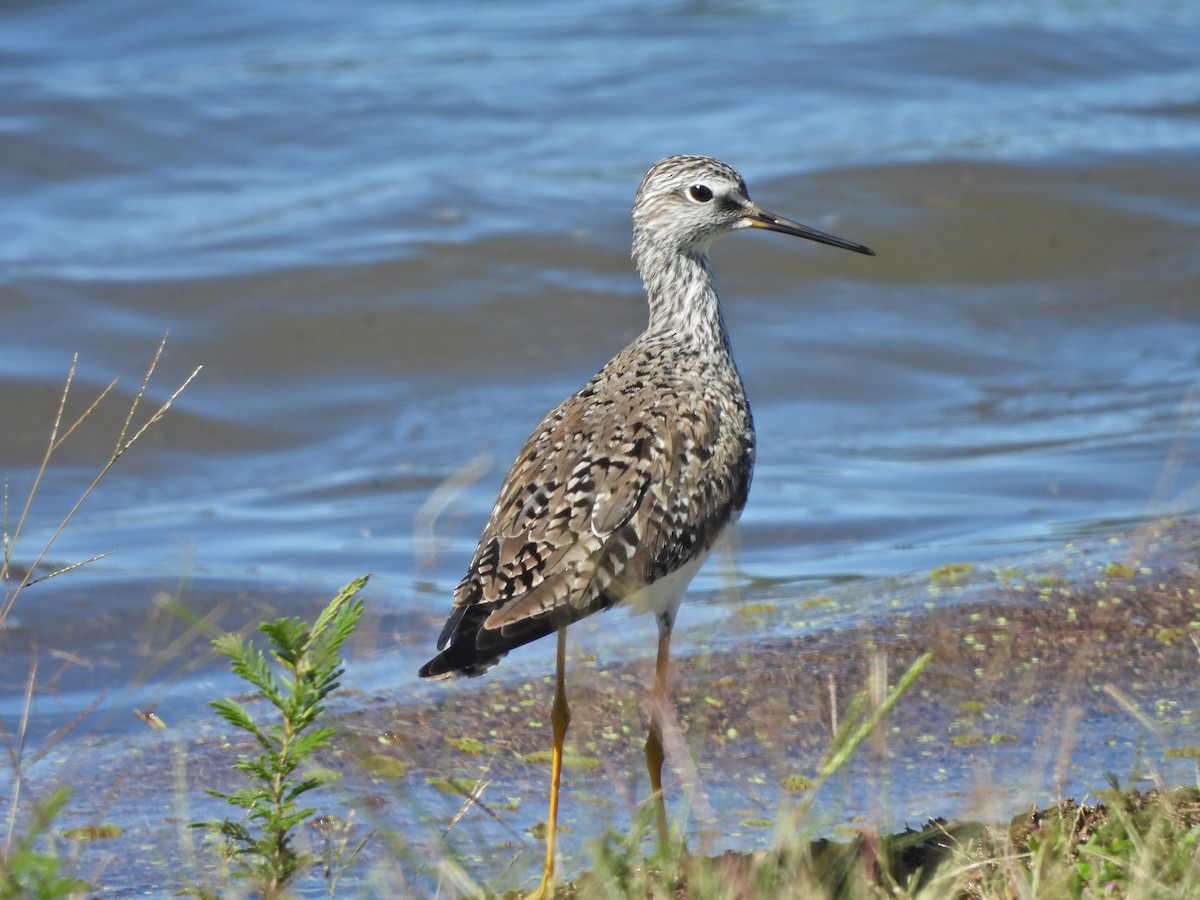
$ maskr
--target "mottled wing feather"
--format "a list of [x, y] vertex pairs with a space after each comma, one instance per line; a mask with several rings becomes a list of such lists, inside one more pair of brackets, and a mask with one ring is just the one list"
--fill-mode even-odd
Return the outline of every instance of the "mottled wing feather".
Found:
[[634, 344], [543, 420], [523, 447], [506, 478], [467, 574], [455, 589], [455, 609], [438, 645], [445, 651], [458, 637], [474, 640], [481, 661], [608, 606], [707, 551], [715, 537], [745, 504], [753, 455], [753, 430], [736, 373], [662, 364], [652, 345]]
[[613, 434], [598, 433], [589, 413], [592, 405], [575, 395], [548, 417], [529, 440], [506, 479], [506, 489], [496, 503], [472, 565], [456, 591], [455, 604], [481, 604], [493, 607], [483, 627], [500, 629], [524, 618], [544, 615], [559, 607], [586, 609], [598, 594], [622, 576], [630, 555], [623, 545], [639, 537], [625, 530], [641, 504], [650, 481], [663, 475], [646, 461], [595, 453], [596, 447], [620, 449], [620, 418], [610, 418], [604, 423]]

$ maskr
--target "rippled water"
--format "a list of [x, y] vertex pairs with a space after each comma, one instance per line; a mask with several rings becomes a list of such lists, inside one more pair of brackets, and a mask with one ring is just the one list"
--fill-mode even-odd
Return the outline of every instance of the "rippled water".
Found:
[[[760, 455], [752, 496], [730, 553], [718, 555], [697, 580], [680, 632], [722, 614], [721, 595], [789, 602], [845, 579], [883, 577], [1014, 553], [1200, 506], [1195, 410], [1200, 341], [1200, 11], [1191, 3], [824, 3], [526, 4], [174, 5], [123, 0], [113, 3], [8, 4], [0, 13], [0, 314], [2, 318], [0, 468], [8, 482], [10, 523], [33, 481], [72, 354], [80, 354], [71, 411], [115, 377], [115, 394], [54, 457], [13, 559], [27, 565], [103, 462], [160, 337], [171, 334], [148, 398], [160, 402], [198, 365], [204, 369], [160, 425], [116, 466], [54, 546], [52, 563], [114, 555], [26, 593], [1, 637], [4, 716], [17, 710], [30, 659], [71, 659], [37, 707], [36, 728], [51, 729], [106, 690], [98, 731], [139, 730], [127, 708], [151, 699], [185, 711], [223, 687], [213, 667], [195, 668], [204, 635], [177, 647], [164, 593], [230, 628], [279, 608], [308, 613], [337, 585], [370, 570], [375, 664], [358, 669], [370, 689], [406, 689], [431, 645], [505, 467], [532, 425], [643, 327], [646, 309], [628, 260], [628, 205], [644, 168], [669, 152], [712, 153], [735, 164], [765, 208], [874, 247], [876, 260], [760, 234], [727, 238], [714, 252], [729, 328], [759, 426]], [[552, 648], [530, 647], [504, 666], [544, 671]]]

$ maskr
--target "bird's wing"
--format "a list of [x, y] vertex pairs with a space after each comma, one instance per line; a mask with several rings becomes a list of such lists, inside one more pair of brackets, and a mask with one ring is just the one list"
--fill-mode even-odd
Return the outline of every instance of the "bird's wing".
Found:
[[655, 579], [676, 570], [705, 551], [746, 500], [754, 437], [748, 417], [732, 413], [745, 407], [738, 382], [718, 385], [703, 372], [683, 371], [673, 380], [659, 373], [653, 382], [646, 378], [647, 364], [629, 347], [582, 389], [549, 414], [530, 436], [507, 475], [468, 571], [455, 590], [455, 607], [438, 644], [448, 647], [460, 631], [476, 629], [514, 639], [534, 631], [542, 634], [618, 602]]
[[644, 522], [636, 516], [651, 483], [663, 479], [662, 461], [645, 452], [637, 434], [646, 426], [633, 426], [622, 415], [589, 416], [589, 405], [573, 396], [544, 420], [527, 442], [508, 475], [468, 572], [455, 591], [455, 606], [479, 605], [490, 611], [483, 628], [504, 631], [513, 624], [561, 610], [569, 622], [588, 613], [596, 599], [613, 590], [622, 579], [638, 580], [630, 565], [643, 538]]

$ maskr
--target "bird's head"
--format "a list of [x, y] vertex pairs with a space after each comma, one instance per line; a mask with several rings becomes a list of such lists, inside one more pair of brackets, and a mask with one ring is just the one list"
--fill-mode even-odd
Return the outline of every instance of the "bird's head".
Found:
[[748, 228], [759, 228], [792, 235], [874, 256], [867, 247], [768, 213], [750, 199], [744, 181], [738, 172], [722, 161], [702, 156], [672, 156], [658, 162], [649, 169], [639, 187], [633, 208], [635, 258], [653, 251], [702, 257], [715, 239], [728, 232]]

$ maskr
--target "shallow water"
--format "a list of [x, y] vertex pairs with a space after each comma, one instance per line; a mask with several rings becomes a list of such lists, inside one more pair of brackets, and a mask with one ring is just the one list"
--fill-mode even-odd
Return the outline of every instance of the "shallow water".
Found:
[[[681, 655], [736, 603], [811, 597], [835, 584], [1032, 551], [1200, 506], [1195, 414], [1200, 333], [1200, 10], [1174, 2], [938, 4], [720, 3], [485, 6], [464, 3], [253, 6], [213, 3], [205, 14], [127, 0], [106, 4], [8, 5], [0, 13], [0, 233], [0, 380], [5, 394], [0, 465], [9, 487], [9, 532], [37, 469], [72, 354], [80, 354], [70, 411], [117, 377], [115, 393], [54, 456], [12, 557], [26, 566], [104, 462], [160, 337], [171, 334], [147, 400], [161, 403], [197, 365], [204, 368], [161, 423], [122, 458], [52, 548], [52, 565], [114, 554], [25, 593], [0, 636], [0, 709], [10, 730], [35, 653], [46, 685], [36, 702], [32, 735], [46, 735], [103, 694], [78, 736], [137, 732], [130, 708], [156, 702], [168, 722], [198, 714], [203, 700], [233, 687], [204, 656], [207, 633], [187, 634], [169, 599], [228, 629], [279, 611], [310, 614], [337, 585], [369, 570], [372, 619], [351, 677], [364, 691], [431, 691], [412, 677], [431, 647], [505, 467], [533, 424], [642, 328], [646, 310], [628, 260], [628, 206], [644, 168], [668, 152], [710, 152], [737, 166], [764, 207], [874, 247], [875, 260], [766, 235], [729, 237], [713, 253], [730, 331], [755, 412], [761, 450], [750, 503], [730, 547], [702, 570], [680, 622]], [[510, 657], [498, 674], [546, 671], [553, 648], [533, 646]], [[626, 618], [605, 620], [601, 646], [637, 658], [651, 650], [619, 638]]]

